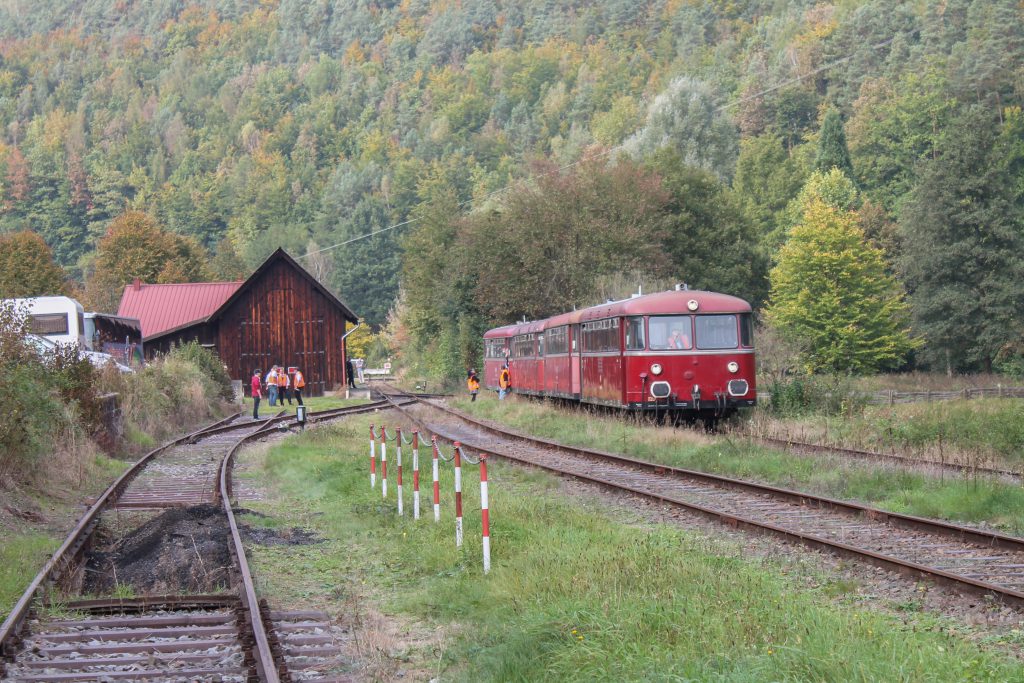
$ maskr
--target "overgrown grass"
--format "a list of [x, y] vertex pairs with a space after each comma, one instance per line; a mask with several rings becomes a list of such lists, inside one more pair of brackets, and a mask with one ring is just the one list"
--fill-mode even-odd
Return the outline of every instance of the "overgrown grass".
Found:
[[31, 580], [42, 566], [48, 555], [59, 546], [60, 541], [52, 536], [35, 531], [9, 533], [5, 531], [0, 546], [0, 623], [4, 620], [23, 593]]
[[[260, 508], [314, 528], [330, 540], [323, 545], [254, 550], [259, 576], [273, 577], [276, 598], [287, 600], [292, 578], [329, 610], [342, 611], [350, 594], [365, 592], [397, 618], [439, 625], [454, 635], [450, 646], [436, 653], [395, 652], [393, 656], [435, 662], [442, 679], [471, 681], [718, 680], [913, 681], [1016, 680], [1024, 678], [1024, 668], [923, 620], [903, 622], [878, 614], [834, 605], [828, 590], [804, 590], [770, 563], [744, 560], [741, 551], [670, 526], [619, 522], [602, 506], [563, 496], [554, 477], [493, 462], [490, 472], [493, 552], [493, 572], [483, 576], [480, 555], [479, 501], [474, 468], [465, 472], [466, 546], [454, 549], [451, 494], [445, 493], [442, 524], [434, 525], [428, 506], [421, 521], [395, 515], [393, 483], [389, 502], [368, 486], [365, 418], [310, 432], [276, 447], [267, 454], [262, 478], [275, 492]], [[442, 490], [451, 491], [451, 467], [443, 467]]]
[[[969, 401], [949, 401], [916, 403], [881, 407], [870, 407], [861, 415], [826, 421], [822, 416], [793, 422], [795, 428], [811, 429], [820, 434], [828, 426], [827, 438], [858, 443], [873, 449], [907, 451], [932, 451], [932, 457], [952, 457], [960, 453], [968, 461], [971, 453], [975, 459], [1012, 468], [1024, 468], [1024, 399], [978, 399]], [[785, 422], [778, 428], [786, 429]]]
[[[857, 500], [898, 512], [967, 522], [991, 524], [1014, 533], [1024, 533], [1024, 488], [986, 478], [950, 475], [937, 477], [836, 457], [812, 457], [793, 455], [774, 449], [760, 447], [741, 437], [708, 437], [695, 431], [642, 424], [617, 416], [597, 415], [574, 409], [558, 409], [542, 403], [520, 399], [500, 401], [485, 397], [474, 403], [460, 398], [453, 404], [460, 409], [538, 435], [568, 443], [610, 451], [685, 468], [762, 481], [840, 498]], [[995, 401], [996, 408], [1009, 409], [1005, 402]], [[833, 419], [833, 429], [844, 423]], [[914, 409], [922, 406], [899, 406]]]
[[957, 391], [966, 388], [993, 388], [1000, 384], [1004, 386], [1024, 386], [1024, 381], [1010, 376], [997, 374], [960, 374], [949, 377], [941, 373], [912, 372], [904, 373], [880, 374], [853, 379], [854, 385], [861, 391], [870, 392], [886, 390], [892, 390], [908, 392], [923, 391]]

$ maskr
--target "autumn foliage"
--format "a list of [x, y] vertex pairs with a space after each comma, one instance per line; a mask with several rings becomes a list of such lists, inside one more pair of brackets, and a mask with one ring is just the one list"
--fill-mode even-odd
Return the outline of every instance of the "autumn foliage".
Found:
[[14, 298], [61, 295], [67, 293], [67, 275], [62, 268], [55, 263], [50, 248], [38, 234], [27, 231], [23, 231], [0, 236], [0, 298]]
[[86, 284], [85, 300], [88, 307], [101, 311], [117, 311], [123, 286], [137, 278], [148, 283], [198, 282], [207, 279], [207, 251], [192, 239], [161, 230], [152, 217], [137, 211], [128, 211], [114, 220], [98, 244], [92, 274]]

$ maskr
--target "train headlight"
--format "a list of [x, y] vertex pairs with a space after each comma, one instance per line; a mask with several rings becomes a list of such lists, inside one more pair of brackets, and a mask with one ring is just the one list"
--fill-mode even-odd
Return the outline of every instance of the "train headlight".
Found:
[[688, 310], [692, 311], [696, 311], [699, 306], [698, 300], [692, 299], [687, 302], [687, 306]]
[[651, 366], [651, 373], [656, 376], [661, 374], [663, 370], [661, 363], [653, 363]]
[[730, 361], [727, 366], [729, 372], [733, 373], [737, 373], [739, 369], [738, 363], [734, 361]]

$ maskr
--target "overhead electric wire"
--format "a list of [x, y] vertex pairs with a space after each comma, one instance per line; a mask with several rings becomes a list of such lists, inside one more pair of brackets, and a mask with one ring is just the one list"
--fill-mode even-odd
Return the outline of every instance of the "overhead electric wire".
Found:
[[[557, 174], [585, 162], [608, 156], [622, 149], [624, 145], [620, 144], [614, 147], [601, 151], [589, 156], [584, 156], [575, 161], [528, 178], [517, 180], [503, 187], [477, 198], [473, 198], [459, 202], [456, 206], [460, 208], [478, 201], [483, 202], [495, 196], [508, 191], [532, 179]], [[752, 94], [732, 100], [716, 107], [712, 112], [719, 113], [729, 108], [760, 97], [842, 64], [852, 59], [855, 55], [849, 54], [810, 71], [786, 80]], [[419, 218], [414, 217], [398, 223], [363, 234], [332, 245], [305, 253], [297, 258], [303, 258], [327, 251], [417, 222]], [[895, 41], [895, 36], [868, 47], [872, 50], [877, 50]]]

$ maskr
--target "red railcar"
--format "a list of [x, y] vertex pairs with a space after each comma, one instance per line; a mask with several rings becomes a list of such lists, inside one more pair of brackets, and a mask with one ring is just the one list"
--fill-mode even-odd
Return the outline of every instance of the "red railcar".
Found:
[[724, 294], [700, 291], [675, 290], [616, 301], [545, 319], [492, 329], [485, 334], [485, 387], [497, 389], [501, 365], [508, 363], [515, 393], [554, 397], [638, 411], [657, 411], [685, 419], [726, 417], [738, 408], [756, 405], [755, 364], [751, 307], [746, 301]]

